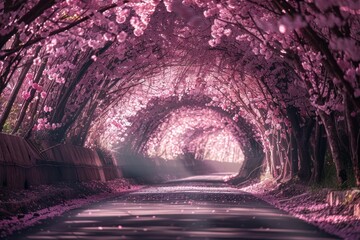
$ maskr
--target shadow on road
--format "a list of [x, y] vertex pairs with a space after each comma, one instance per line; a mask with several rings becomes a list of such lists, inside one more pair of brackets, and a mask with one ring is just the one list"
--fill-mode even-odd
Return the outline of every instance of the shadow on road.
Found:
[[204, 176], [179, 180], [147, 188], [110, 200], [96, 204], [74, 211], [26, 231], [15, 236], [10, 239], [97, 239], [101, 240], [120, 239], [254, 239], [282, 239], [286, 240], [305, 239], [338, 239], [319, 230], [315, 227], [292, 217], [249, 194], [243, 192], [224, 183], [223, 179], [224, 175], [213, 175], [208, 177]]

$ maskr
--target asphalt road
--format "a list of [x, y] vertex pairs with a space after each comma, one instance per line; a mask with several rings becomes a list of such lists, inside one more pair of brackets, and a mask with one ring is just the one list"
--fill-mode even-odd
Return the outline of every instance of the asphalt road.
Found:
[[175, 181], [160, 185], [147, 188], [106, 201], [68, 212], [64, 215], [45, 222], [15, 235], [8, 239], [85, 239], [90, 240], [95, 239], [99, 240], [122, 239], [152, 239], [156, 240], [165, 239], [262, 239], [292, 240], [307, 239], [339, 239], [335, 237], [322, 232], [315, 227], [292, 217], [249, 194], [243, 192], [226, 184], [222, 181], [223, 175], [214, 175], [187, 179], [180, 181]]

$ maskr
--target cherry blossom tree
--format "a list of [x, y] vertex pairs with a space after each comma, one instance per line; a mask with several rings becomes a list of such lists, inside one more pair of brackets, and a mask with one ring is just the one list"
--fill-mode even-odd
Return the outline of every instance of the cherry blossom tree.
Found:
[[[237, 140], [245, 159], [257, 158], [264, 154], [263, 169], [279, 179], [298, 176], [304, 182], [322, 180], [326, 151], [330, 154], [336, 168], [338, 184], [345, 186], [349, 181], [349, 175], [355, 175], [356, 185], [360, 185], [360, 71], [359, 20], [360, 2], [351, 0], [309, 0], [305, 1], [265, 0], [148, 0], [57, 1], [33, 0], [29, 1], [3, 1], [0, 5], [0, 131], [34, 139], [91, 146], [101, 144], [111, 149], [121, 142], [134, 143], [133, 150], [145, 155], [149, 149], [162, 149], [161, 136], [175, 136], [183, 124], [176, 123], [172, 131], [166, 132], [171, 113], [167, 110], [159, 111], [161, 107], [177, 111], [182, 107], [191, 108], [178, 114], [195, 114], [194, 109], [204, 113], [204, 119], [208, 119], [209, 125], [195, 124], [192, 131], [184, 131], [179, 138], [184, 141], [184, 146], [165, 140], [172, 149], [192, 149], [196, 156], [205, 156], [210, 139], [219, 136], [219, 143], [229, 146]], [[220, 109], [233, 123], [222, 126], [209, 122], [219, 113]], [[133, 140], [129, 131], [143, 133]], [[198, 101], [195, 96], [206, 96], [207, 101]], [[233, 126], [244, 127], [243, 131], [232, 131]], [[191, 116], [181, 118], [186, 122], [191, 121]], [[224, 129], [225, 135], [215, 133]], [[248, 168], [258, 168], [258, 163]]]

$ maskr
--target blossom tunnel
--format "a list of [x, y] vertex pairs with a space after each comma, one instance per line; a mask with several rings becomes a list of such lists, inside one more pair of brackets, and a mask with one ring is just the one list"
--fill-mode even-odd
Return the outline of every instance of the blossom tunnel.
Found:
[[[136, 164], [130, 154], [140, 155], [144, 155], [151, 159], [142, 159], [137, 158], [137, 161], [155, 161], [160, 158], [166, 160], [187, 160], [188, 163], [195, 160], [199, 161], [208, 160], [238, 164], [229, 165], [228, 171], [235, 172], [239, 172], [239, 175], [245, 177], [256, 176], [260, 173], [264, 157], [262, 146], [260, 142], [254, 138], [254, 131], [253, 127], [240, 117], [234, 121], [233, 114], [225, 111], [221, 107], [211, 106], [211, 98], [203, 95], [183, 95], [180, 100], [178, 96], [163, 98], [155, 98], [149, 101], [146, 107], [140, 111], [130, 119], [131, 125], [120, 137], [120, 141], [113, 146], [117, 150], [115, 155], [121, 164]], [[211, 171], [215, 171], [218, 169], [206, 169]], [[145, 164], [136, 163], [137, 166]], [[192, 173], [192, 168], [187, 170]]]
[[[100, 150], [112, 158], [117, 154], [120, 162], [125, 160], [119, 155], [128, 152], [149, 157], [172, 159], [182, 154], [192, 153], [193, 158], [241, 162], [239, 179], [245, 179], [251, 172], [257, 177], [260, 173], [267, 173], [276, 179], [290, 179], [296, 177], [305, 182], [329, 181], [324, 176], [332, 175], [340, 186], [360, 185], [359, 142], [360, 131], [359, 4], [357, 0], [335, 1], [313, 0], [309, 1], [257, 0], [157, 0], [39, 1], [4, 1], [0, 3], [0, 130], [4, 133], [18, 136], [34, 142], [41, 152], [63, 143]], [[335, 169], [336, 174], [327, 174], [330, 169]]]

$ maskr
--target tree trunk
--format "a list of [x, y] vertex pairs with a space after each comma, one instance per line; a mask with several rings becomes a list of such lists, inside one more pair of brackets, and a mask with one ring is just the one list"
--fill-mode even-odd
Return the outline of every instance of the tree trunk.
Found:
[[358, 186], [360, 186], [360, 137], [359, 120], [358, 120], [356, 115], [352, 116], [352, 112], [355, 112], [355, 109], [353, 103], [349, 100], [348, 96], [344, 93], [345, 111], [345, 116], [348, 136], [350, 144], [350, 152], [354, 174], [357, 187]]
[[34, 59], [36, 58], [40, 50], [40, 47], [37, 47], [34, 55], [31, 59], [27, 61], [21, 72], [19, 77], [12, 92], [10, 97], [0, 118], [0, 132], [2, 131], [7, 119], [8, 119], [9, 116], [14, 103], [22, 85], [26, 76], [26, 75], [28, 72], [29, 71]]
[[303, 181], [303, 182], [307, 182], [310, 180], [311, 174], [310, 161], [311, 163], [308, 147], [303, 144], [299, 143], [298, 146], [298, 152], [300, 161], [299, 162], [299, 168], [298, 175], [299, 179]]
[[[84, 62], [79, 70], [76, 74], [74, 78], [75, 79], [71, 79], [70, 84], [66, 89], [66, 90], [60, 97], [59, 101], [56, 106], [56, 107], [52, 116], [51, 122], [62, 122], [66, 107], [68, 102], [71, 95], [75, 89], [76, 85], [80, 82], [94, 62], [91, 58], [91, 55], [89, 55], [87, 60]], [[96, 55], [100, 55], [110, 48], [112, 44], [111, 42], [107, 42], [104, 47], [99, 50], [98, 51]]]
[[[35, 89], [31, 89], [29, 99], [25, 100], [17, 119], [17, 121], [14, 128], [12, 132], [12, 134], [15, 134], [19, 129], [23, 121], [28, 108], [33, 99], [35, 95], [36, 91]], [[47, 63], [47, 57], [42, 63], [33, 82], [35, 83], [39, 83], [40, 79], [41, 79], [42, 75]]]
[[342, 158], [341, 157], [341, 150], [339, 142], [339, 139], [336, 130], [335, 124], [335, 120], [333, 115], [328, 115], [324, 112], [320, 110], [318, 112], [321, 119], [323, 123], [327, 136], [328, 142], [330, 149], [333, 161], [335, 165], [337, 174], [337, 180], [341, 187], [345, 187], [347, 184], [347, 175], [344, 162]]
[[317, 121], [316, 126], [315, 132], [314, 161], [314, 179], [316, 183], [320, 183], [323, 177], [324, 166], [326, 150], [327, 146], [327, 140], [325, 134], [324, 126], [322, 125]]
[[28, 129], [24, 135], [24, 138], [29, 139], [31, 136], [34, 124], [35, 124], [34, 118], [35, 118], [40, 101], [40, 98], [38, 98], [35, 103], [30, 109], [31, 109], [30, 122], [28, 128]]
[[311, 132], [314, 125], [314, 119], [309, 119], [304, 123], [305, 127], [300, 127], [300, 119], [298, 115], [298, 110], [293, 107], [287, 107], [287, 113], [292, 126], [293, 136], [295, 137], [297, 148], [299, 164], [298, 176], [302, 182], [309, 182], [311, 175], [311, 159], [309, 150], [310, 148], [309, 139], [310, 141]]
[[268, 171], [272, 176], [272, 167], [270, 150], [267, 146], [264, 150], [265, 154], [265, 159], [267, 166]]
[[291, 171], [293, 176], [297, 175], [298, 173], [299, 168], [298, 151], [296, 140], [296, 139], [293, 133], [290, 133], [290, 142], [291, 160]]
[[94, 104], [89, 103], [91, 104], [88, 110], [85, 115], [86, 115], [81, 122], [82, 127], [83, 126], [80, 132], [73, 138], [72, 143], [72, 144], [82, 146], [84, 146], [86, 138], [90, 129], [92, 121], [93, 121], [93, 117], [97, 108], [98, 104], [98, 103], [96, 100]]
[[283, 163], [284, 164], [283, 167], [282, 178], [285, 179], [290, 179], [293, 177], [292, 173], [291, 154], [291, 136], [288, 134], [287, 133], [286, 139], [282, 139], [281, 144], [283, 147], [282, 153]]
[[279, 174], [277, 168], [277, 164], [275, 152], [275, 138], [273, 134], [271, 134], [270, 136], [269, 134], [270, 142], [269, 150], [270, 155], [271, 169], [271, 173], [274, 178], [277, 178]]

